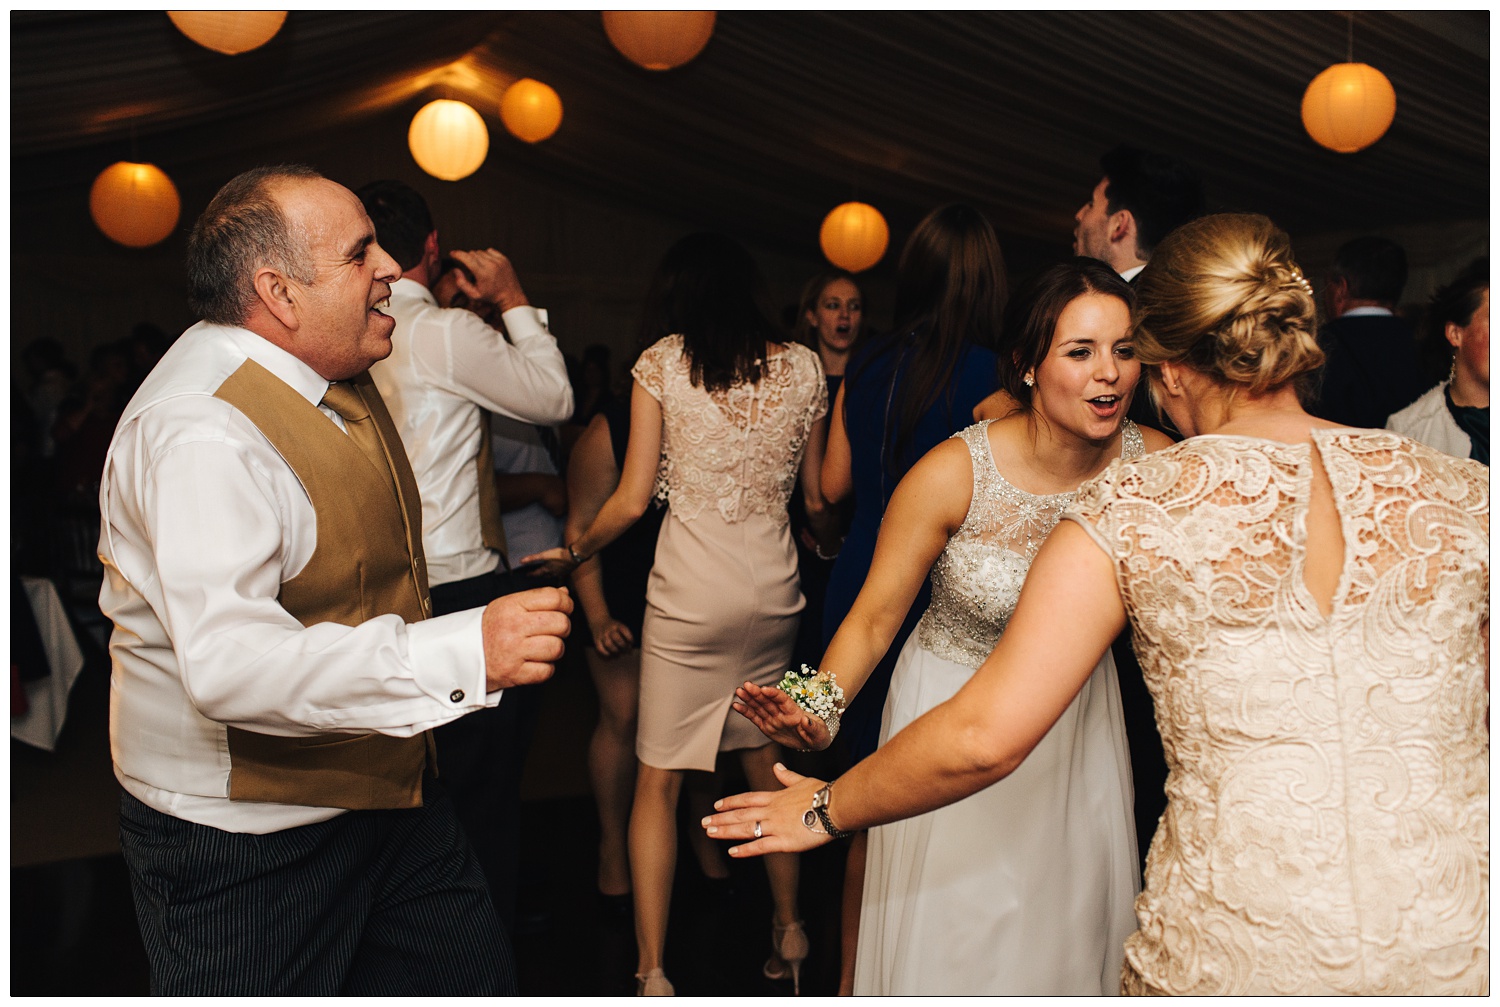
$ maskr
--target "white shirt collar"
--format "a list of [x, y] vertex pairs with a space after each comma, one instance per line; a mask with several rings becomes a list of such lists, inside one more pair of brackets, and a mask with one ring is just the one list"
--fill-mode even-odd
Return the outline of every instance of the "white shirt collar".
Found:
[[1127, 269], [1119, 273], [1120, 277], [1129, 284], [1146, 266], [1142, 264]]
[[240, 327], [219, 326], [201, 322], [188, 331], [207, 330], [226, 338], [248, 357], [274, 375], [315, 406], [321, 402], [329, 384], [328, 380], [319, 375], [307, 364], [289, 352], [251, 331]]
[[1390, 317], [1394, 315], [1393, 311], [1384, 307], [1373, 306], [1361, 306], [1349, 309], [1342, 313], [1339, 317], [1345, 318], [1354, 317], [1383, 316]]
[[434, 296], [429, 288], [416, 281], [404, 277], [395, 281], [391, 287], [392, 295], [420, 300], [433, 305], [437, 303]]

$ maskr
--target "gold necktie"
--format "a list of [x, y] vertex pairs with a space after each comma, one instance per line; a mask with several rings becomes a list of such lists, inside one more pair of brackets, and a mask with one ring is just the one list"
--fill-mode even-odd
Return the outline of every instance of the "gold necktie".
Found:
[[333, 410], [344, 420], [347, 433], [353, 443], [366, 457], [378, 472], [382, 473], [393, 494], [399, 497], [389, 459], [368, 407], [356, 389], [348, 382], [334, 382], [329, 385], [322, 402]]

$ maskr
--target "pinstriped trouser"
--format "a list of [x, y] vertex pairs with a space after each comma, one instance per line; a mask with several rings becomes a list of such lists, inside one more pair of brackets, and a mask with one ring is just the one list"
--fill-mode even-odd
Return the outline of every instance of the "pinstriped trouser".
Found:
[[181, 820], [157, 811], [122, 792], [121, 833], [142, 935], [151, 966], [154, 995], [453, 995], [516, 992], [515, 969], [509, 944], [499, 925], [482, 874], [444, 793], [429, 779], [422, 809], [348, 812], [329, 821], [263, 835], [231, 833]]

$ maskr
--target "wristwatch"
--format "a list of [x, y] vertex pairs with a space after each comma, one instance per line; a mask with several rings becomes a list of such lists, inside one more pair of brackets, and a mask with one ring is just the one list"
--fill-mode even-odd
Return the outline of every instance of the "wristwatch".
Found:
[[[842, 830], [835, 826], [827, 809], [833, 781], [830, 781], [815, 793], [811, 807], [804, 813], [803, 824], [809, 831], [826, 833], [834, 838], [846, 838], [856, 833]], [[822, 828], [817, 828], [820, 823]]]

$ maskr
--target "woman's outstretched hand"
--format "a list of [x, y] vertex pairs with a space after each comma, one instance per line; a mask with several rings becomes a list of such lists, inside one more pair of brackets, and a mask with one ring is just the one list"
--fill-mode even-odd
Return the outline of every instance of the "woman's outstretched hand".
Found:
[[776, 776], [786, 789], [778, 793], [752, 792], [724, 798], [715, 803], [716, 813], [701, 821], [711, 839], [743, 842], [727, 850], [730, 856], [739, 858], [784, 852], [800, 852], [824, 845], [833, 838], [825, 832], [809, 830], [803, 823], [803, 815], [811, 807], [814, 795], [824, 785], [824, 781], [799, 775], [778, 762], [774, 768]]
[[826, 725], [821, 719], [807, 714], [788, 694], [773, 686], [763, 687], [747, 681], [743, 686], [737, 689], [733, 708], [748, 719], [770, 739], [795, 750], [821, 750], [827, 748], [832, 739]]

